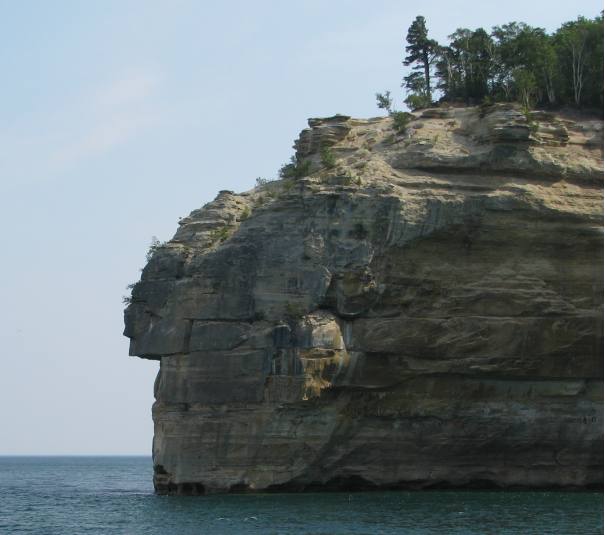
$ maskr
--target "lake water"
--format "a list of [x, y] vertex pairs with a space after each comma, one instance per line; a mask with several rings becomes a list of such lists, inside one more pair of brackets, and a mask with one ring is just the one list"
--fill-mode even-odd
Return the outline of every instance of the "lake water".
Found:
[[203, 497], [179, 497], [153, 495], [151, 458], [146, 457], [0, 457], [0, 534], [31, 533], [44, 535], [113, 534], [136, 535], [189, 535], [230, 533], [295, 534], [547, 534], [595, 534], [603, 532], [603, 494], [583, 492], [531, 492], [459, 491], [391, 492], [226, 495]]

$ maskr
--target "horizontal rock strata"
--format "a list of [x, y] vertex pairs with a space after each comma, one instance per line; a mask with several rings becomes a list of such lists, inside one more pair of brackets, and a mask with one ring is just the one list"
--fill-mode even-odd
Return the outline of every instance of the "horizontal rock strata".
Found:
[[323, 488], [530, 487], [602, 487], [603, 267], [603, 122], [541, 112], [521, 113], [515, 106], [497, 105], [490, 108], [441, 108], [416, 112], [403, 132], [395, 132], [391, 118], [359, 120], [344, 116], [311, 120], [296, 143], [298, 161], [310, 165], [307, 177], [270, 182], [242, 194], [224, 191], [213, 201], [180, 221], [175, 237], [155, 251], [134, 288], [124, 319], [132, 355], [161, 361], [155, 388], [154, 484], [157, 492], [189, 494], [251, 490], [298, 490]]

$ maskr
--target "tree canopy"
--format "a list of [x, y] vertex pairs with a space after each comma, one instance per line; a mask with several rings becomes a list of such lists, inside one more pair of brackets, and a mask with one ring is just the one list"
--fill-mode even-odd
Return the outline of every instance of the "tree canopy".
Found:
[[440, 92], [442, 101], [458, 101], [470, 104], [505, 101], [519, 101], [527, 108], [538, 105], [546, 107], [569, 105], [586, 108], [603, 108], [603, 12], [592, 20], [581, 16], [576, 21], [565, 22], [555, 33], [549, 34], [542, 28], [533, 27], [521, 22], [513, 22], [493, 27], [489, 33], [484, 29], [457, 28], [448, 38], [448, 44], [442, 45], [430, 38], [424, 17], [418, 15], [408, 30], [406, 54], [403, 64], [412, 68], [402, 81], [408, 95], [405, 102], [413, 109], [429, 106], [433, 99], [433, 88]]

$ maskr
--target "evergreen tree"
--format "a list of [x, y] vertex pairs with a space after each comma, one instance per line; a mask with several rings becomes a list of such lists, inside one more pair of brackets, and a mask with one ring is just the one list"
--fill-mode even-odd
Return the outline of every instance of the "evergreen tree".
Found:
[[428, 38], [428, 32], [425, 19], [421, 16], [417, 16], [409, 28], [406, 39], [408, 44], [406, 48], [407, 55], [402, 63], [406, 66], [412, 65], [413, 71], [422, 71], [423, 75], [423, 83], [421, 87], [418, 81], [420, 72], [413, 72], [404, 78], [404, 85], [409, 92], [418, 97], [424, 97], [424, 100], [430, 104], [432, 100], [431, 77], [431, 65], [435, 58], [439, 48], [437, 42]]

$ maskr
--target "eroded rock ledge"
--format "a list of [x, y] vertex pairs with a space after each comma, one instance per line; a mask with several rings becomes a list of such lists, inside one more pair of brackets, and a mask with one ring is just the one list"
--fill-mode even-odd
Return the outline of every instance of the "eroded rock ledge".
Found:
[[[525, 115], [513, 106], [499, 105], [489, 108], [438, 108], [417, 113], [404, 132], [394, 133], [391, 118], [359, 120], [344, 116], [311, 120], [295, 145], [298, 159], [312, 163], [308, 177], [271, 182], [244, 193], [220, 192], [215, 200], [181, 220], [175, 237], [152, 256], [134, 290], [124, 318], [131, 354], [161, 361], [155, 389], [154, 485], [159, 493], [201, 494], [211, 492], [332, 488], [523, 487], [597, 487], [603, 484], [602, 339], [603, 121], [574, 119], [541, 112]], [[337, 165], [327, 169], [321, 158], [321, 148], [330, 147]]]

